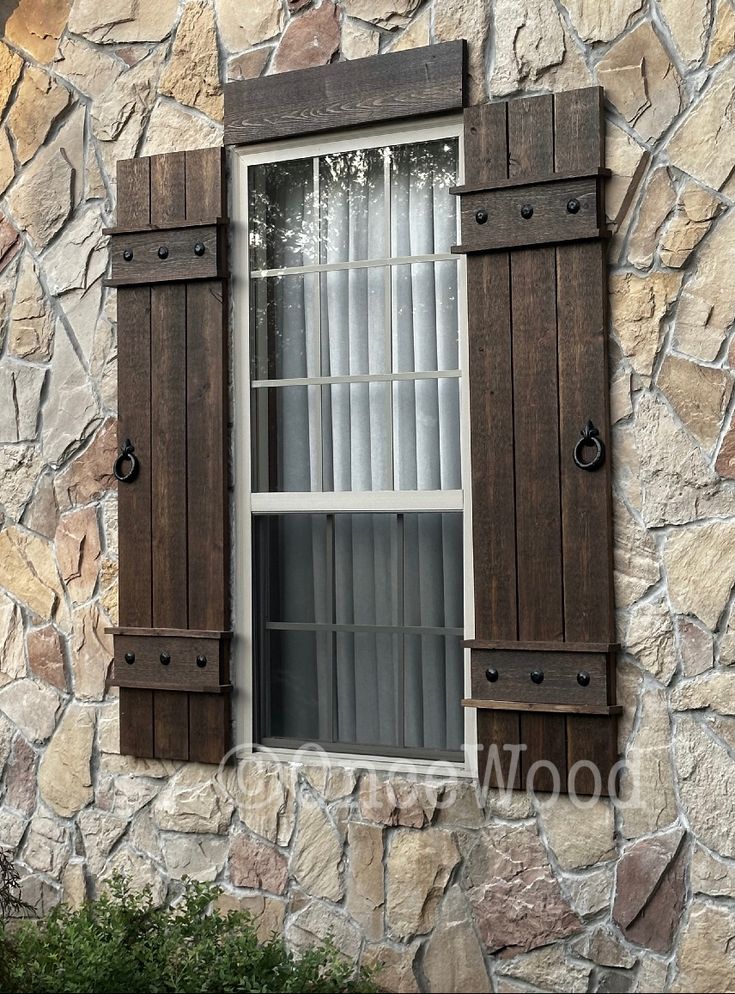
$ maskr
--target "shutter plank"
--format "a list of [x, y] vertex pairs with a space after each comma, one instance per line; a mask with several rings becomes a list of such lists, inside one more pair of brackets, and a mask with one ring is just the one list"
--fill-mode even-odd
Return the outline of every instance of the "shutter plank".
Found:
[[[518, 631], [520, 640], [554, 641], [563, 639], [563, 609], [560, 512], [557, 365], [556, 279], [555, 252], [553, 246], [516, 250], [510, 254], [513, 345], [513, 399], [516, 493], [516, 531], [518, 586]], [[517, 179], [554, 172], [554, 123], [552, 95], [544, 95], [508, 103], [509, 174]], [[566, 781], [565, 720], [562, 715], [523, 713], [520, 717], [521, 741], [527, 746], [522, 756], [523, 783], [529, 786], [528, 772], [538, 760], [549, 761], [558, 766], [562, 782]], [[532, 780], [537, 790], [552, 790], [554, 782], [550, 769], [541, 766]]]
[[[474, 557], [475, 631], [477, 638], [514, 640], [518, 638], [516, 604], [516, 532], [512, 384], [512, 348], [509, 252], [467, 257], [468, 299], [473, 302], [468, 315], [470, 402], [471, 424], [480, 428], [471, 435], [473, 547], [483, 553]], [[490, 104], [466, 110], [465, 139], [466, 181], [479, 183], [508, 178], [508, 156], [506, 104]], [[477, 715], [479, 741], [485, 745], [478, 755], [480, 778], [484, 784], [488, 751], [493, 744], [498, 750], [502, 779], [500, 783], [492, 766], [488, 786], [506, 787], [511, 754], [503, 746], [520, 744], [520, 718], [516, 713], [483, 711]], [[520, 763], [512, 786], [520, 787]]]
[[157, 759], [166, 759], [189, 760], [189, 721], [188, 700], [194, 696], [184, 692], [157, 690], [153, 692], [154, 712], [154, 754]]
[[[565, 620], [567, 639], [583, 641], [613, 641], [615, 631], [612, 556], [612, 522], [608, 368], [606, 245], [602, 243], [594, 245], [559, 245], [557, 249], [559, 324], [565, 331], [559, 342], [561, 451], [561, 479], [564, 564]], [[585, 170], [604, 164], [604, 133], [602, 123], [602, 89], [589, 88], [556, 95], [556, 171]], [[577, 761], [594, 761], [602, 771], [603, 789], [606, 794], [608, 772], [617, 757], [617, 724], [612, 719], [571, 716], [567, 718], [567, 761], [570, 770]], [[591, 418], [609, 448], [604, 467], [593, 473], [579, 471], [570, 456], [582, 427]], [[591, 770], [582, 768], [574, 783], [579, 794], [593, 792], [595, 784]], [[611, 682], [614, 702], [614, 673]]]
[[[119, 555], [119, 614], [135, 625], [150, 625], [152, 617], [151, 475], [150, 380], [150, 288], [137, 287], [118, 291], [117, 304], [118, 346], [118, 441], [121, 446], [128, 437], [133, 442], [140, 466], [137, 479], [133, 483], [118, 485]], [[153, 757], [153, 708], [151, 691], [120, 689], [120, 748], [122, 753]], [[147, 158], [120, 162], [118, 170], [118, 219], [121, 224], [142, 225], [150, 223], [150, 167]]]

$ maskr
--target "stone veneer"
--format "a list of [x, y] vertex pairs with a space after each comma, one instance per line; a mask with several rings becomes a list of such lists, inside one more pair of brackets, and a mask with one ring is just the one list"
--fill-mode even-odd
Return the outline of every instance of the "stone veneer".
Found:
[[[735, 297], [735, 10], [728, 0], [225, 0], [1, 0], [4, 35], [0, 58], [0, 841], [14, 852], [24, 872], [24, 894], [42, 910], [94, 894], [115, 869], [151, 886], [158, 901], [177, 895], [183, 874], [223, 883], [223, 905], [247, 906], [298, 948], [331, 931], [344, 951], [366, 963], [385, 962], [382, 984], [398, 991], [721, 991], [732, 988], [735, 957], [735, 432], [732, 425]], [[110, 473], [115, 447], [115, 297], [101, 287], [107, 252], [101, 228], [115, 217], [115, 162], [122, 158], [221, 142], [222, 82], [457, 38], [469, 38], [473, 100], [602, 82], [607, 92], [609, 182], [612, 376], [620, 697], [625, 707], [620, 736], [630, 802], [617, 811], [604, 801], [581, 813], [565, 799], [548, 806], [523, 794], [491, 796], [482, 809], [469, 782], [370, 777], [352, 770], [246, 762], [213, 778], [212, 768], [129, 759], [118, 755], [115, 700], [104, 688], [112, 647], [103, 627], [116, 620], [116, 496]]]

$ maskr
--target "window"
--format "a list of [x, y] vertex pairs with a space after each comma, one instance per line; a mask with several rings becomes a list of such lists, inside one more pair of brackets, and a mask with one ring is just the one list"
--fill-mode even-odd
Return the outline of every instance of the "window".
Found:
[[248, 237], [253, 633], [260, 742], [275, 747], [315, 742], [336, 751], [461, 759], [463, 736], [463, 528], [460, 259], [449, 250], [458, 240], [456, 198], [448, 190], [459, 181], [459, 128], [444, 124], [388, 136], [315, 143], [244, 154]]

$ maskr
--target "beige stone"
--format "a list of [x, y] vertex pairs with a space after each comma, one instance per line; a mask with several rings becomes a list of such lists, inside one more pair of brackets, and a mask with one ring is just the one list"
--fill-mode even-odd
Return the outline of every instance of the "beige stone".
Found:
[[236, 788], [233, 794], [241, 821], [253, 832], [281, 846], [288, 846], [295, 824], [295, 777], [292, 769], [284, 765], [275, 764], [267, 765], [261, 761], [247, 760], [238, 766], [236, 774]]
[[38, 268], [29, 253], [25, 253], [21, 261], [15, 295], [11, 312], [11, 320], [8, 336], [8, 352], [20, 358], [36, 361], [45, 361], [50, 358], [53, 344], [54, 320], [39, 278]]
[[659, 253], [661, 261], [664, 265], [673, 268], [680, 268], [684, 266], [692, 252], [711, 228], [713, 222], [724, 208], [721, 200], [694, 181], [689, 180], [684, 185], [677, 201], [676, 211], [662, 233], [659, 245]]
[[53, 57], [60, 37], [66, 25], [72, 0], [3, 0], [0, 4], [0, 15], [2, 19], [4, 38], [23, 49], [39, 62], [48, 63]]
[[37, 425], [39, 414], [41, 393], [46, 376], [46, 370], [14, 362], [7, 362], [0, 366], [0, 396], [13, 400], [0, 406], [0, 442], [7, 443], [34, 441], [37, 436]]
[[650, 157], [648, 151], [630, 135], [611, 121], [606, 121], [605, 152], [606, 165], [611, 171], [611, 175], [605, 182], [605, 204], [607, 216], [615, 227], [619, 226], [627, 214]]
[[361, 964], [366, 968], [377, 970], [376, 982], [382, 989], [397, 992], [397, 994], [419, 994], [419, 989], [414, 970], [418, 945], [395, 945], [387, 943], [373, 944], [366, 944], [363, 949]]
[[569, 960], [565, 954], [564, 945], [556, 944], [505, 960], [498, 958], [495, 965], [496, 971], [501, 977], [508, 976], [545, 991], [569, 994], [582, 994], [588, 990], [591, 966], [582, 966]]
[[406, 25], [419, 4], [420, 0], [342, 0], [342, 4], [348, 15], [355, 17], [363, 21], [374, 23], [383, 27], [394, 28]]
[[135, 851], [128, 846], [122, 846], [116, 850], [109, 860], [104, 871], [98, 878], [98, 890], [105, 891], [116, 875], [122, 875], [133, 892], [139, 892], [150, 886], [153, 906], [159, 906], [163, 904], [166, 898], [167, 887], [165, 880], [155, 863], [149, 858]]
[[69, 858], [69, 834], [66, 828], [56, 820], [43, 814], [36, 814], [31, 820], [23, 851], [23, 862], [32, 869], [59, 880]]
[[675, 330], [675, 343], [678, 350], [696, 358], [711, 361], [717, 357], [727, 331], [735, 319], [735, 301], [729, 289], [735, 279], [735, 213], [728, 213], [716, 223], [698, 253], [694, 269], [684, 285], [676, 315]]
[[190, 833], [199, 832], [221, 834], [226, 832], [234, 807], [222, 788], [215, 779], [213, 767], [190, 764], [169, 781], [155, 802], [154, 817], [159, 829]]
[[[421, 11], [410, 21], [408, 25], [389, 46], [388, 51], [392, 52], [410, 50], [416, 48], [428, 46], [431, 42], [431, 8], [427, 8]], [[344, 52], [344, 42], [342, 47]]]
[[329, 0], [323, 0], [319, 7], [311, 9], [289, 22], [278, 44], [272, 66], [273, 71], [277, 73], [326, 65], [332, 60], [338, 50], [340, 42], [340, 25], [338, 8]]
[[143, 0], [75, 0], [69, 19], [69, 31], [99, 43], [150, 42], [160, 41], [171, 32], [178, 10], [178, 0], [158, 0], [154, 4]]
[[729, 907], [709, 905], [699, 898], [692, 903], [677, 955], [677, 972], [670, 990], [674, 992], [705, 991], [726, 991], [732, 984], [732, 978], [735, 971], [735, 912]]
[[654, 362], [662, 343], [664, 321], [672, 304], [676, 299], [681, 286], [682, 276], [676, 273], [656, 272], [644, 277], [630, 272], [610, 276], [610, 303], [613, 334], [632, 367], [642, 378], [645, 384], [650, 382]]
[[588, 960], [599, 966], [623, 969], [631, 969], [636, 965], [637, 959], [631, 949], [625, 945], [619, 934], [606, 926], [601, 926], [586, 932], [579, 938], [572, 941], [570, 947], [575, 954]]
[[459, 886], [455, 885], [449, 889], [443, 902], [437, 924], [426, 945], [422, 966], [428, 985], [427, 990], [434, 992], [457, 991], [490, 992], [491, 988], [482, 949], [472, 922], [470, 910], [466, 899]]
[[735, 867], [716, 858], [701, 846], [696, 846], [692, 855], [690, 874], [691, 889], [694, 894], [703, 894], [715, 897], [735, 898]]
[[[107, 254], [107, 237], [102, 233], [103, 223], [98, 207], [91, 207], [68, 224], [60, 236], [44, 256], [44, 269], [49, 290], [54, 296], [77, 290], [86, 290], [102, 276], [106, 268]], [[65, 300], [65, 308], [72, 324], [79, 330], [79, 322], [73, 319], [76, 315]]]
[[642, 0], [611, 0], [601, 3], [596, 0], [563, 0], [563, 5], [568, 11], [571, 22], [582, 40], [589, 42], [609, 42], [618, 36], [628, 25], [635, 14], [641, 9]]
[[[643, 676], [641, 670], [623, 656], [619, 656], [617, 661], [616, 668], [617, 698], [624, 711], [618, 720], [618, 753], [620, 757], [625, 754], [634, 726], [641, 697], [643, 682]], [[624, 639], [624, 629], [620, 637]]]
[[41, 463], [36, 446], [0, 445], [0, 503], [9, 517], [17, 521], [23, 514], [29, 503], [38, 477]]
[[655, 544], [652, 538], [633, 516], [624, 503], [616, 499], [614, 503], [614, 574], [616, 603], [619, 608], [628, 607], [641, 597], [646, 591], [658, 581], [660, 574]]
[[358, 923], [368, 939], [380, 939], [383, 934], [383, 917], [385, 898], [383, 858], [383, 827], [352, 822], [348, 825], [347, 836], [349, 859], [346, 889], [346, 908], [353, 919]]
[[95, 729], [95, 712], [91, 709], [70, 703], [41, 760], [38, 779], [41, 798], [61, 817], [71, 817], [92, 800], [93, 794], [91, 767], [91, 755]]
[[341, 52], [345, 59], [351, 60], [373, 56], [378, 54], [380, 39], [380, 34], [364, 23], [346, 18], [342, 24], [341, 41]]
[[[434, 6], [433, 29], [435, 41], [440, 42], [462, 39], [468, 40], [468, 70], [471, 102], [478, 103], [485, 99], [487, 91], [486, 76], [486, 55], [491, 19], [491, 3], [487, 0], [454, 0], [450, 3], [441, 3]], [[511, 51], [510, 39], [505, 36], [504, 46], [508, 63], [507, 70], [509, 74], [515, 69], [519, 74], [528, 70], [527, 55], [521, 42]], [[497, 8], [495, 12], [495, 28], [498, 39], [497, 45], [501, 44], [498, 29], [499, 18], [504, 8]], [[406, 33], [422, 31], [421, 15]], [[534, 12], [529, 10], [528, 21], [533, 22]], [[535, 7], [539, 0], [530, 0], [531, 7]], [[534, 28], [529, 23], [529, 31]]]
[[343, 861], [342, 840], [327, 811], [311, 796], [304, 794], [301, 799], [292, 850], [290, 872], [307, 893], [335, 901], [341, 900], [344, 892], [344, 884], [342, 876]]
[[581, 875], [576, 875], [564, 878], [564, 887], [569, 896], [572, 908], [583, 919], [591, 917], [610, 907], [611, 903], [614, 880], [614, 863], [607, 863]]
[[223, 891], [216, 900], [214, 907], [220, 913], [225, 915], [230, 911], [244, 911], [251, 915], [255, 921], [258, 939], [263, 943], [273, 938], [282, 936], [285, 913], [285, 905], [283, 901], [266, 895], [236, 895]]
[[63, 903], [75, 910], [81, 908], [89, 899], [87, 880], [83, 862], [78, 860], [71, 860], [64, 869], [61, 879], [63, 898]]
[[119, 568], [118, 561], [106, 557], [102, 559], [100, 574], [100, 602], [106, 614], [115, 625], [118, 620], [118, 590]]
[[453, 835], [440, 829], [428, 828], [422, 831], [407, 829], [397, 831], [390, 841], [386, 864], [386, 924], [391, 933], [401, 940], [431, 931], [437, 921], [439, 904], [453, 870], [461, 857]]
[[52, 620], [57, 613], [63, 594], [60, 580], [50, 545], [39, 538], [17, 527], [12, 527], [0, 532], [0, 584], [19, 601], [44, 620]]
[[676, 49], [683, 63], [690, 67], [698, 65], [702, 60], [707, 43], [710, 26], [713, 0], [694, 0], [690, 3], [683, 5], [676, 0], [659, 0], [658, 8], [668, 26]]
[[99, 874], [103, 869], [109, 854], [113, 847], [127, 830], [129, 826], [127, 820], [115, 814], [90, 807], [80, 812], [76, 821], [81, 835], [86, 861], [91, 873], [95, 875]]
[[677, 530], [667, 537], [664, 553], [672, 608], [681, 613], [695, 615], [707, 626], [714, 629], [726, 605], [735, 580], [735, 523], [731, 521], [715, 521]]
[[99, 526], [96, 509], [92, 506], [71, 511], [60, 518], [55, 538], [56, 555], [60, 573], [69, 595], [74, 603], [82, 603], [91, 597], [96, 585], [100, 568], [101, 550]]
[[[714, 658], [713, 636], [711, 632], [690, 619], [681, 617], [676, 620], [683, 677], [692, 677], [712, 669]], [[735, 661], [735, 644], [732, 645], [732, 661]], [[730, 660], [722, 660], [726, 665]], [[721, 661], [722, 659], [722, 643], [721, 645]], [[726, 640], [727, 632], [722, 641]]]
[[436, 808], [439, 790], [430, 784], [407, 780], [399, 777], [386, 778], [373, 774], [366, 774], [361, 781], [359, 791], [359, 804], [362, 817], [370, 821], [376, 821], [388, 825], [400, 825], [406, 827], [420, 828], [431, 822]]
[[650, 23], [643, 22], [615, 43], [597, 65], [598, 81], [604, 86], [607, 97], [645, 142], [655, 140], [666, 130], [681, 109], [680, 79], [672, 62]]
[[735, 49], [735, 12], [731, 0], [717, 0], [717, 7], [707, 59], [708, 66], [714, 66]]
[[4, 43], [0, 41], [0, 114], [4, 111], [13, 90], [23, 68], [23, 61], [20, 56]]
[[299, 954], [314, 946], [323, 946], [324, 942], [329, 938], [345, 958], [351, 961], [356, 961], [359, 954], [362, 937], [358, 928], [341, 910], [321, 902], [313, 901], [297, 914], [290, 917], [286, 925], [285, 936], [290, 947]]
[[3, 808], [0, 812], [0, 844], [5, 849], [9, 850], [14, 853], [21, 841], [28, 825], [28, 817], [20, 815]]
[[675, 740], [675, 752], [681, 802], [692, 831], [697, 839], [715, 854], [731, 858], [735, 855], [735, 836], [731, 830], [735, 813], [735, 763], [722, 744], [709, 734], [706, 728], [694, 717], [685, 717], [678, 722]]
[[185, 877], [195, 880], [209, 882], [213, 882], [223, 869], [226, 860], [228, 844], [227, 839], [212, 836], [170, 835], [164, 839], [163, 850], [167, 869], [172, 879], [181, 879]]
[[160, 92], [177, 100], [182, 104], [195, 108], [219, 121], [223, 115], [223, 93], [220, 80], [219, 56], [213, 6], [203, 0], [186, 3], [177, 31], [169, 63], [161, 79]]
[[22, 165], [31, 159], [46, 139], [54, 123], [70, 102], [70, 95], [66, 88], [56, 82], [45, 72], [30, 65], [26, 70], [6, 122], [13, 136], [18, 160]]
[[631, 227], [628, 239], [628, 260], [639, 269], [648, 269], [653, 262], [662, 228], [676, 201], [676, 194], [669, 171], [664, 165], [652, 171], [643, 195], [637, 216]]
[[[492, 802], [488, 803], [490, 797], [483, 798], [479, 783], [458, 781], [448, 785], [441, 793], [441, 797], [437, 804], [436, 816], [434, 820], [434, 825], [446, 827], [476, 828], [482, 826], [485, 822], [485, 813], [483, 801], [491, 808]], [[492, 794], [488, 790], [487, 795]]]
[[117, 59], [104, 50], [75, 35], [66, 35], [60, 42], [53, 64], [54, 71], [86, 96], [96, 100], [119, 78], [124, 68]]
[[709, 516], [726, 516], [735, 512], [735, 501], [731, 492], [720, 488], [718, 479], [698, 444], [686, 430], [673, 418], [666, 403], [652, 395], [644, 395], [637, 406], [635, 426], [635, 441], [640, 460], [639, 476], [642, 498], [641, 515], [645, 525], [652, 527], [667, 524], [680, 524]]
[[26, 675], [26, 664], [23, 643], [23, 623], [19, 606], [4, 593], [0, 592], [0, 687]]
[[670, 614], [665, 598], [662, 596], [638, 605], [631, 614], [625, 641], [626, 649], [635, 656], [639, 664], [657, 680], [665, 685], [669, 684], [676, 670], [678, 663], [674, 631]]
[[42, 436], [43, 455], [52, 465], [61, 463], [77, 450], [92, 433], [100, 422], [101, 418], [92, 386], [62, 323], [58, 322], [56, 327], [54, 355], [47, 399], [45, 403]]
[[102, 700], [105, 694], [106, 681], [113, 656], [113, 637], [105, 633], [105, 628], [109, 625], [109, 621], [101, 612], [98, 605], [94, 602], [75, 609], [72, 614], [71, 658], [75, 694], [77, 698], [94, 701]]
[[234, 886], [258, 890], [263, 890], [280, 895], [286, 892], [289, 874], [286, 856], [271, 845], [243, 834], [237, 834], [232, 837], [229, 844], [229, 877]]
[[227, 81], [258, 78], [263, 72], [273, 51], [272, 47], [262, 47], [231, 58], [227, 65]]
[[735, 716], [735, 671], [731, 670], [717, 670], [680, 683], [673, 689], [671, 696], [672, 708], [677, 711], [710, 708], [726, 716]]
[[[15, 272], [15, 266], [9, 266], [21, 250], [22, 246], [20, 234], [12, 221], [4, 214], [0, 213], [0, 271], [8, 269], [11, 274]], [[3, 277], [3, 286], [7, 286], [7, 277]], [[2, 296], [6, 299], [6, 291], [4, 290]], [[5, 333], [3, 328], [2, 337], [4, 338]]]
[[560, 796], [541, 805], [541, 820], [547, 835], [549, 844], [562, 870], [582, 869], [614, 857], [616, 853], [614, 837], [614, 813], [612, 805], [605, 800], [599, 800], [591, 806], [587, 804], [582, 808], [567, 797]]
[[4, 126], [0, 131], [0, 195], [2, 195], [13, 180], [15, 175], [16, 167], [15, 161], [9, 139], [7, 130]]
[[63, 150], [55, 143], [41, 150], [32, 163], [22, 174], [7, 195], [8, 203], [13, 216], [22, 231], [26, 231], [37, 249], [42, 249], [60, 229], [69, 216], [74, 202], [74, 170]]
[[222, 144], [222, 128], [205, 118], [197, 115], [174, 103], [159, 100], [153, 109], [141, 154], [149, 155], [209, 147], [216, 147]]
[[303, 767], [301, 773], [315, 789], [328, 803], [351, 795], [354, 791], [358, 777], [357, 771], [353, 768], [336, 766], [329, 761]]
[[62, 641], [58, 631], [50, 624], [28, 632], [26, 640], [28, 660], [31, 672], [37, 678], [43, 680], [62, 692], [66, 692], [68, 688], [65, 671]]
[[215, 5], [221, 38], [225, 48], [232, 52], [238, 52], [274, 37], [281, 32], [283, 22], [283, 11], [279, 0], [253, 0], [245, 5], [235, 0], [215, 0]]
[[[59, 507], [63, 510], [98, 500], [107, 492], [115, 488], [116, 484], [112, 471], [112, 466], [118, 453], [117, 442], [117, 426], [114, 419], [107, 419], [99, 428], [84, 451], [70, 462], [54, 479], [54, 488]], [[109, 531], [105, 529], [109, 545]]]
[[667, 150], [671, 163], [707, 186], [717, 189], [722, 188], [731, 176], [735, 154], [735, 140], [733, 136], [735, 117], [735, 72], [731, 69], [703, 93], [688, 115], [684, 118], [668, 142]]
[[625, 759], [626, 765], [621, 778], [621, 828], [624, 838], [636, 838], [664, 828], [677, 818], [677, 808], [671, 750], [671, 724], [664, 691], [647, 690], [642, 702], [640, 718]]
[[705, 366], [676, 356], [667, 356], [662, 366], [658, 379], [658, 386], [663, 391], [682, 422], [707, 450], [711, 450], [719, 436], [721, 427], [732, 391], [732, 374], [723, 370]]

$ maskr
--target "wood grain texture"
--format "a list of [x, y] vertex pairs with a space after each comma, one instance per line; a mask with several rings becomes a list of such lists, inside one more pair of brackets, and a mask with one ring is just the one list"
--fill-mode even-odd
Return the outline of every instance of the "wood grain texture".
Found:
[[[118, 287], [130, 285], [217, 278], [225, 275], [219, 254], [220, 225], [208, 225], [199, 227], [186, 227], [169, 229], [164, 232], [155, 231], [113, 235], [110, 248], [111, 276], [105, 285]], [[199, 255], [195, 252], [195, 246], [203, 247], [203, 254]], [[132, 259], [125, 260], [125, 252], [132, 252]], [[158, 253], [164, 249], [168, 254], [163, 259]]]
[[229, 680], [228, 661], [229, 640], [198, 637], [153, 637], [145, 635], [117, 635], [114, 639], [114, 679], [118, 686], [145, 686], [162, 685], [168, 689], [201, 691], [208, 688], [215, 691]]
[[[473, 650], [471, 664], [471, 684], [473, 697], [491, 697], [495, 700], [604, 706], [608, 704], [608, 656], [595, 653], [566, 653], [494, 651]], [[543, 681], [535, 684], [531, 679], [531, 672], [543, 673]], [[582, 685], [576, 678], [580, 672], [589, 676], [588, 684]], [[498, 675], [492, 682], [487, 676], [488, 668]]]
[[466, 101], [466, 45], [462, 40], [422, 48], [254, 79], [230, 82], [225, 85], [225, 144], [245, 144], [359, 126], [396, 119], [441, 113], [462, 108]]

